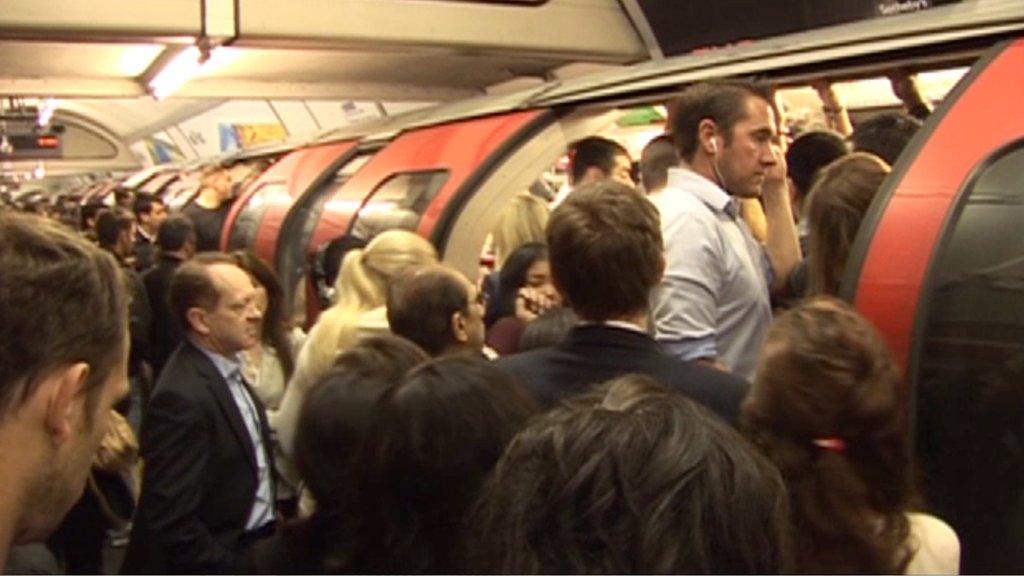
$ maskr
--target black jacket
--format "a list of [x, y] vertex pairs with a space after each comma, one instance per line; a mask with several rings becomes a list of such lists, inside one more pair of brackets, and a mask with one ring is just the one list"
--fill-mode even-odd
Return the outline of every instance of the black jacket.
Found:
[[172, 314], [167, 300], [171, 279], [183, 260], [171, 256], [161, 255], [156, 264], [142, 275], [142, 280], [152, 312], [152, 321], [150, 325], [149, 344], [150, 355], [149, 360], [157, 377], [171, 354], [184, 339], [182, 330]]
[[497, 366], [518, 380], [543, 408], [550, 407], [563, 398], [586, 392], [591, 386], [625, 374], [636, 373], [648, 375], [710, 409], [733, 424], [737, 422], [741, 403], [748, 389], [747, 380], [692, 362], [684, 362], [661, 351], [657, 342], [645, 334], [627, 329], [598, 325], [586, 325], [574, 327], [564, 341], [555, 347], [535, 350], [502, 358], [497, 362]]
[[[185, 342], [171, 356], [157, 384], [143, 421], [140, 436], [141, 455], [144, 461], [142, 489], [122, 572], [127, 573], [237, 573], [243, 571], [242, 554], [251, 537], [244, 530], [259, 486], [255, 451], [241, 414], [225, 381], [209, 358], [191, 343]], [[269, 430], [262, 404], [250, 390], [250, 395], [259, 415], [265, 449], [270, 446]]]

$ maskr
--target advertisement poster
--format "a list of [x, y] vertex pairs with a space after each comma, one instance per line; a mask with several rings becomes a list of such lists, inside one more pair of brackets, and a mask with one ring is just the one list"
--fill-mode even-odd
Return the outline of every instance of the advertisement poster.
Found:
[[220, 140], [220, 148], [222, 152], [241, 149], [250, 149], [267, 143], [280, 142], [286, 139], [288, 134], [283, 125], [273, 123], [266, 123], [262, 124], [219, 124]]

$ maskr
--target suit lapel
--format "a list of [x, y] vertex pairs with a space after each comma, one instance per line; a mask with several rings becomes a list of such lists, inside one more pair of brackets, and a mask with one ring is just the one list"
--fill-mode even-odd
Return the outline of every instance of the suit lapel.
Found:
[[227, 383], [210, 359], [198, 349], [193, 350], [198, 357], [197, 364], [213, 396], [225, 419], [234, 433], [241, 447], [246, 459], [253, 471], [257, 471], [257, 464], [255, 458], [255, 449], [240, 411], [230, 391]]

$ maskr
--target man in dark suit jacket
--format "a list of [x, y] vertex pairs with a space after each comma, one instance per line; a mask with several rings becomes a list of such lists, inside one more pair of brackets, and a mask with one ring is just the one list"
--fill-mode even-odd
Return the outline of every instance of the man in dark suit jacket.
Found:
[[209, 253], [182, 264], [171, 281], [170, 306], [187, 327], [187, 340], [172, 354], [156, 386], [142, 425], [140, 444], [144, 465], [142, 490], [123, 570], [127, 573], [237, 573], [244, 570], [241, 557], [247, 546], [272, 532], [275, 523], [273, 474], [271, 464], [269, 430], [262, 405], [240, 375], [237, 353], [257, 343], [257, 323], [261, 320], [253, 281], [225, 254]]
[[134, 243], [135, 269], [140, 273], [146, 271], [155, 263], [156, 243], [158, 231], [161, 224], [167, 216], [166, 208], [161, 199], [152, 195], [139, 193], [133, 201], [132, 210], [137, 224]]
[[586, 391], [590, 386], [627, 373], [647, 374], [709, 408], [727, 420], [735, 423], [748, 386], [744, 379], [696, 362], [685, 362], [664, 353], [646, 331], [649, 293], [664, 273], [664, 254], [657, 209], [631, 187], [609, 180], [579, 187], [556, 209], [549, 220], [546, 234], [554, 283], [581, 320], [560, 345], [502, 358], [497, 365], [518, 379], [543, 406], [551, 406], [562, 398]]
[[155, 265], [142, 275], [142, 282], [145, 288], [152, 311], [152, 321], [150, 327], [150, 363], [153, 369], [154, 376], [158, 377], [171, 354], [184, 339], [183, 331], [171, 312], [168, 301], [171, 280], [178, 267], [195, 253], [196, 239], [193, 225], [188, 218], [178, 215], [169, 217], [162, 222], [157, 232], [157, 244], [159, 248], [159, 256]]

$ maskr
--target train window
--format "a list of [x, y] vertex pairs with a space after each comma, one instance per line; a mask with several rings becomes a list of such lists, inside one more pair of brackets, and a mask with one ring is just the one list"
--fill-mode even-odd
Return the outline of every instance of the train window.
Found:
[[963, 543], [965, 573], [1020, 572], [1024, 567], [1024, 551], [1016, 541], [1024, 528], [1024, 238], [1019, 227], [1024, 218], [1024, 140], [983, 166], [964, 192], [962, 213], [950, 222], [936, 257], [934, 277], [926, 298], [930, 298], [918, 366], [916, 442], [925, 480], [925, 494], [931, 506], [955, 527]]
[[287, 204], [289, 200], [285, 184], [281, 182], [270, 182], [263, 185], [251, 195], [246, 203], [238, 213], [229, 237], [228, 244], [229, 249], [234, 250], [251, 248], [254, 244], [257, 233], [269, 206], [274, 202]]
[[344, 190], [344, 185], [372, 156], [375, 151], [370, 151], [357, 154], [337, 168], [333, 176], [301, 198], [291, 210], [281, 230], [277, 261], [277, 268], [282, 274], [282, 283], [292, 304], [292, 310], [299, 314], [306, 308], [295, 299], [305, 296], [301, 283], [310, 265], [307, 256], [312, 247], [310, 245], [314, 233], [323, 216], [328, 202], [353, 203], [358, 206], [364, 195], [363, 190]]
[[375, 189], [358, 213], [352, 226], [351, 233], [356, 236], [368, 240], [385, 230], [396, 229], [415, 230], [424, 211], [446, 182], [450, 174], [447, 170], [434, 170], [402, 173], [392, 175]]

